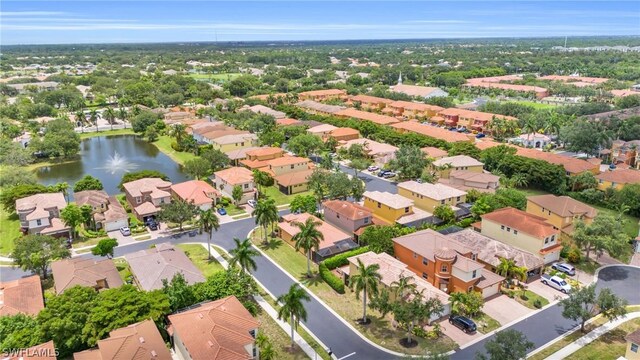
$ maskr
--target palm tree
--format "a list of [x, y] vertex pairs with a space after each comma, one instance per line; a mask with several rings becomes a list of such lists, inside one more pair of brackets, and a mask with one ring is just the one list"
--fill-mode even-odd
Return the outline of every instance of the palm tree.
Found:
[[408, 293], [412, 293], [416, 289], [416, 285], [412, 276], [405, 276], [404, 274], [400, 274], [398, 280], [394, 281], [390, 284], [395, 294], [396, 298], [403, 300]]
[[126, 130], [126, 120], [128, 119], [129, 115], [124, 107], [120, 107], [118, 111], [118, 117], [123, 123]]
[[309, 216], [304, 223], [294, 222], [294, 225], [301, 229], [298, 233], [294, 235], [292, 239], [295, 243], [295, 249], [297, 250], [304, 249], [307, 253], [307, 276], [311, 278], [311, 269], [310, 265], [312, 253], [312, 249], [319, 250], [319, 245], [322, 240], [324, 240], [324, 234], [316, 228], [323, 223], [317, 221], [315, 217]]
[[451, 307], [452, 312], [457, 314], [461, 314], [463, 315], [467, 313], [465, 301], [466, 300], [465, 295], [465, 293], [461, 292], [454, 292], [448, 295], [451, 297], [449, 299]]
[[98, 124], [97, 122], [100, 117], [100, 115], [97, 111], [96, 109], [92, 109], [90, 112], [89, 118], [90, 122], [96, 126], [96, 132], [99, 132]]
[[263, 195], [263, 187], [270, 183], [271, 179], [271, 176], [267, 173], [263, 171], [258, 170], [254, 170], [253, 175], [254, 181], [258, 186], [259, 195]]
[[272, 224], [278, 220], [279, 216], [276, 204], [274, 199], [270, 198], [265, 198], [258, 201], [255, 208], [252, 213], [252, 216], [255, 216], [255, 222], [257, 226], [262, 226], [263, 230], [264, 238], [264, 243], [267, 244], [268, 243], [267, 238], [268, 240], [267, 226]]
[[310, 296], [297, 283], [293, 283], [288, 292], [278, 297], [276, 301], [282, 305], [278, 312], [278, 319], [281, 320], [285, 318], [289, 318], [291, 327], [291, 347], [295, 347], [294, 335], [294, 331], [300, 320], [307, 321], [307, 312], [302, 301], [310, 301]]
[[173, 124], [171, 131], [170, 130], [170, 135], [176, 139], [176, 143], [180, 149], [182, 147], [184, 138], [188, 135], [186, 131], [186, 127], [182, 124], [175, 124], [174, 126]]
[[525, 187], [528, 185], [528, 181], [526, 175], [519, 173], [511, 176], [509, 180], [510, 186], [508, 187]]
[[116, 115], [116, 114], [113, 108], [109, 107], [103, 113], [104, 118], [108, 121], [111, 127], [111, 130], [113, 130], [113, 125], [115, 121]]
[[211, 245], [210, 245], [212, 238], [213, 230], [217, 231], [219, 228], [219, 220], [215, 212], [209, 209], [202, 211], [201, 209], [199, 217], [198, 223], [200, 230], [205, 232], [209, 235], [207, 239], [208, 251], [208, 259], [211, 259]]
[[256, 270], [257, 266], [253, 258], [259, 255], [259, 252], [253, 248], [251, 243], [249, 239], [247, 238], [241, 241], [237, 238], [234, 238], [234, 240], [236, 247], [230, 251], [231, 256], [231, 260], [229, 262], [230, 266], [240, 265], [243, 274], [246, 275], [247, 273], [247, 269]]
[[67, 182], [61, 182], [54, 185], [53, 186], [57, 192], [61, 192], [67, 201], [68, 203], [69, 199], [68, 196], [68, 192], [69, 186]]
[[359, 259], [357, 259], [358, 272], [350, 276], [349, 283], [350, 288], [355, 288], [356, 299], [359, 299], [360, 292], [363, 292], [363, 314], [362, 323], [367, 325], [368, 321], [366, 314], [367, 294], [374, 295], [378, 294], [378, 284], [382, 277], [379, 272], [380, 266], [377, 264], [371, 264], [367, 266]]
[[509, 279], [510, 280], [515, 278], [520, 281], [525, 281], [527, 276], [527, 269], [516, 265], [514, 260], [504, 258], [500, 258], [500, 263], [496, 267], [496, 273]]
[[530, 141], [530, 138], [531, 134], [536, 132], [536, 123], [534, 119], [530, 118], [526, 120], [523, 127], [523, 131], [527, 134], [527, 140]]
[[84, 132], [84, 125], [86, 121], [86, 117], [85, 113], [81, 110], [77, 110], [75, 114], [75, 118], [76, 122], [80, 122], [80, 125], [82, 129], [82, 132]]

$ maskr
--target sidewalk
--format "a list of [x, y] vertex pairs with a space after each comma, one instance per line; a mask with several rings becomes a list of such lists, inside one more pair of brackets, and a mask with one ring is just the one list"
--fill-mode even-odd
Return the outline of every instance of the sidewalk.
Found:
[[640, 312], [634, 312], [628, 314], [624, 317], [608, 322], [594, 330], [546, 358], [545, 360], [563, 359], [574, 353], [604, 334], [614, 329], [625, 322], [640, 317]]

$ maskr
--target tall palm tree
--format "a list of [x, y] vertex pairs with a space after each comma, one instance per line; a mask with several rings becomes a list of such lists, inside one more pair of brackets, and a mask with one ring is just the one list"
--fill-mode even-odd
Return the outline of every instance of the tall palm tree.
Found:
[[99, 132], [98, 124], [97, 122], [100, 117], [100, 115], [97, 111], [96, 109], [92, 109], [91, 111], [90, 109], [89, 119], [91, 123], [95, 125], [96, 129], [96, 132]]
[[179, 147], [182, 146], [183, 140], [187, 135], [186, 128], [183, 124], [176, 124], [172, 126], [170, 133], [170, 135], [176, 139], [176, 143], [177, 143]]
[[265, 198], [258, 201], [255, 208], [252, 213], [255, 218], [255, 223], [263, 228], [264, 242], [266, 244], [268, 239], [267, 226], [277, 222], [279, 217], [277, 207], [274, 199], [270, 198]]
[[394, 281], [390, 285], [394, 292], [397, 299], [404, 299], [407, 294], [411, 293], [416, 290], [416, 285], [412, 276], [405, 276], [404, 274], [400, 274], [398, 280]]
[[271, 180], [271, 176], [267, 173], [263, 171], [258, 170], [254, 170], [253, 175], [254, 181], [258, 186], [259, 195], [263, 195], [263, 187], [267, 185]]
[[120, 107], [118, 111], [118, 117], [123, 123], [126, 130], [126, 120], [128, 119], [129, 115], [127, 111], [124, 107]]
[[465, 315], [467, 311], [465, 301], [465, 293], [461, 292], [454, 292], [448, 295], [451, 297], [449, 299], [451, 307], [451, 310], [453, 313]]
[[247, 269], [256, 270], [257, 266], [253, 258], [259, 255], [259, 252], [253, 248], [251, 243], [249, 239], [247, 238], [241, 241], [237, 238], [234, 238], [234, 240], [236, 247], [230, 251], [231, 256], [231, 260], [229, 262], [230, 266], [240, 265], [243, 275], [247, 275]]
[[113, 125], [115, 121], [116, 117], [116, 114], [113, 108], [109, 107], [107, 107], [103, 114], [104, 118], [108, 121], [111, 127], [111, 130], [113, 130]]
[[84, 132], [84, 125], [86, 121], [86, 117], [85, 113], [81, 110], [77, 110], [75, 114], [75, 118], [76, 122], [80, 122], [80, 125], [82, 129], [82, 132]]
[[515, 278], [521, 281], [525, 281], [527, 276], [527, 272], [526, 268], [517, 266], [514, 260], [504, 258], [500, 258], [500, 263], [496, 267], [496, 273], [509, 279], [510, 280]]
[[534, 119], [530, 118], [525, 121], [523, 128], [523, 130], [527, 135], [527, 140], [530, 141], [530, 138], [531, 134], [536, 132], [536, 123]]
[[208, 235], [207, 241], [208, 249], [208, 259], [211, 259], [211, 243], [213, 231], [217, 231], [219, 228], [219, 220], [215, 212], [209, 209], [202, 211], [201, 209], [199, 216], [198, 223], [200, 230], [206, 232]]
[[53, 186], [57, 192], [61, 192], [67, 201], [68, 202], [69, 201], [68, 194], [69, 184], [66, 182], [61, 182], [54, 185]]
[[367, 294], [374, 295], [378, 294], [378, 284], [382, 277], [379, 272], [380, 267], [379, 264], [371, 264], [367, 266], [359, 259], [357, 259], [358, 272], [350, 276], [349, 285], [353, 290], [354, 286], [357, 300], [361, 291], [363, 294], [363, 312], [362, 323], [367, 324], [366, 308], [367, 302]]
[[285, 318], [289, 318], [291, 327], [291, 347], [295, 347], [294, 335], [294, 331], [300, 320], [307, 321], [307, 312], [302, 301], [310, 301], [310, 297], [305, 290], [300, 287], [297, 283], [293, 283], [288, 292], [278, 297], [276, 301], [282, 305], [278, 312], [278, 319], [281, 320]]
[[319, 245], [322, 240], [324, 240], [324, 234], [317, 229], [322, 223], [311, 216], [309, 216], [304, 223], [294, 222], [294, 225], [301, 229], [298, 233], [294, 235], [292, 239], [295, 243], [295, 249], [297, 250], [304, 249], [307, 253], [307, 276], [311, 278], [311, 270], [310, 261], [311, 263], [312, 250], [319, 250]]

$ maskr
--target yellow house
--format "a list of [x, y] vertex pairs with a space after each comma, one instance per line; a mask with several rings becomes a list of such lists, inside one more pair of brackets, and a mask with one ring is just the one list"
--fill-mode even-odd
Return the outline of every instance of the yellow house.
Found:
[[439, 169], [439, 176], [442, 178], [449, 178], [449, 175], [452, 170], [464, 170], [472, 172], [483, 173], [483, 164], [477, 160], [471, 157], [464, 155], [456, 155], [458, 156], [444, 157], [433, 162], [433, 166], [435, 169]]
[[573, 233], [574, 223], [577, 220], [581, 220], [587, 223], [591, 223], [597, 214], [597, 210], [594, 208], [572, 198], [568, 196], [557, 196], [550, 194], [545, 195], [529, 196], [527, 202], [526, 212], [538, 216], [545, 218], [547, 222], [559, 229], [565, 234], [570, 235]]
[[308, 180], [313, 172], [313, 166], [308, 158], [305, 158], [293, 156], [285, 156], [266, 161], [268, 165], [264, 171], [273, 176], [276, 183], [281, 192], [289, 195], [306, 191], [308, 188]]
[[547, 264], [559, 260], [562, 247], [560, 239], [560, 231], [541, 217], [527, 213], [518, 209], [507, 207], [481, 216], [481, 234], [504, 243], [529, 252], [537, 256]]
[[626, 350], [624, 358], [628, 360], [640, 360], [640, 329], [639, 329], [631, 333], [626, 336], [625, 339], [627, 342]]
[[440, 183], [435, 184], [425, 183], [419, 183], [415, 181], [406, 181], [397, 185], [398, 190], [398, 194], [413, 201], [418, 208], [433, 213], [436, 207], [440, 205], [449, 205], [454, 208], [457, 204], [465, 202], [466, 198], [466, 192]]
[[252, 147], [256, 147], [258, 144], [258, 137], [254, 134], [233, 134], [219, 137], [211, 140], [211, 144], [213, 148], [219, 150], [224, 153], [245, 148]]
[[392, 224], [404, 216], [412, 213], [414, 202], [402, 196], [386, 192], [372, 191], [367, 191], [363, 194], [364, 202], [364, 206], [371, 210], [374, 216], [388, 223]]
[[628, 169], [619, 169], [621, 170], [606, 171], [595, 176], [598, 181], [598, 189], [603, 191], [609, 188], [613, 188], [617, 190], [621, 190], [626, 184], [631, 184], [640, 183], [640, 171]]

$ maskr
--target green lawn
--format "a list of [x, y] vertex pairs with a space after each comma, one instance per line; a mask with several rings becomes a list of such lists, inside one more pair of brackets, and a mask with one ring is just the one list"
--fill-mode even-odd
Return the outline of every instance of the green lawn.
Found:
[[170, 137], [166, 135], [161, 135], [157, 141], [151, 143], [157, 147], [157, 148], [179, 164], [183, 164], [187, 161], [197, 157], [193, 153], [185, 152], [179, 152], [174, 150], [171, 146], [171, 144], [174, 140]]
[[209, 260], [207, 257], [207, 251], [202, 245], [198, 244], [179, 244], [176, 246], [184, 251], [191, 261], [195, 264], [198, 269], [200, 269], [205, 277], [208, 277], [212, 275], [217, 272], [224, 270], [222, 266], [214, 259]]
[[640, 319], [634, 319], [626, 322], [609, 332], [603, 335], [591, 343], [584, 346], [579, 350], [566, 358], [568, 360], [614, 360], [625, 355], [626, 346], [625, 336], [634, 331], [640, 328]]
[[122, 129], [110, 130], [106, 131], [94, 132], [80, 133], [80, 138], [83, 139], [102, 136], [126, 135], [135, 135], [135, 132], [130, 128], [126, 128], [128, 129]]
[[225, 207], [225, 211], [226, 210], [228, 215], [230, 216], [241, 215], [239, 214], [244, 214], [246, 213], [245, 210], [235, 205], [231, 204], [229, 206]]
[[14, 241], [21, 236], [20, 227], [20, 222], [18, 216], [15, 212], [10, 214], [3, 208], [0, 208], [0, 255], [6, 255], [10, 254], [14, 247]]
[[217, 82], [220, 81], [229, 81], [234, 79], [242, 75], [241, 73], [220, 73], [218, 74], [189, 74], [188, 76], [196, 80], [205, 81]]
[[292, 201], [295, 196], [300, 195], [309, 195], [313, 193], [311, 191], [307, 191], [299, 193], [292, 195], [286, 195], [279, 190], [276, 186], [271, 186], [267, 187], [264, 187], [263, 192], [266, 195], [275, 200], [277, 205], [283, 205], [288, 204]]
[[132, 279], [132, 274], [130, 270], [129, 264], [127, 262], [124, 258], [115, 258], [113, 260], [115, 264], [120, 276], [123, 281], [123, 282], [127, 283], [128, 279], [130, 282]]
[[514, 299], [523, 305], [531, 309], [537, 310], [534, 304], [536, 300], [539, 300], [541, 304], [540, 308], [541, 308], [549, 304], [549, 301], [545, 298], [527, 289], [525, 292], [526, 300], [521, 297], [523, 291], [519, 290], [504, 290], [512, 293]]
[[523, 105], [530, 106], [536, 109], [553, 109], [557, 107], [557, 105], [551, 104], [546, 104], [530, 101], [506, 101], [516, 103]]
[[478, 331], [481, 333], [486, 334], [492, 331], [501, 327], [501, 325], [499, 322], [488, 315], [483, 313], [473, 317], [472, 318], [478, 326]]

